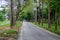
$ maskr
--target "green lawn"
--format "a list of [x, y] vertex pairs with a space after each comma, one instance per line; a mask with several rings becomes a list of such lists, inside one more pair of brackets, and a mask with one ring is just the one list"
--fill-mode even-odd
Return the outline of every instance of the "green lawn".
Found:
[[4, 30], [1, 34], [0, 32], [0, 37], [9, 37], [10, 36], [11, 38], [12, 34], [17, 34], [19, 33], [15, 30], [11, 29], [7, 30]]
[[37, 26], [44, 28], [50, 31], [60, 35], [60, 26], [58, 26], [58, 30], [55, 30], [55, 26], [53, 25], [51, 25], [51, 28], [48, 28], [48, 24], [46, 23], [43, 24], [43, 27], [41, 25], [40, 23], [40, 25], [37, 23], [33, 22], [33, 24], [37, 25]]
[[[10, 27], [10, 21], [8, 20], [6, 21], [0, 21], [0, 27]], [[17, 21], [17, 22], [14, 26], [18, 27], [17, 28], [21, 26], [22, 25], [22, 21]]]
[[10, 21], [8, 20], [6, 21], [0, 21], [0, 27], [3, 26], [10, 26]]
[[22, 21], [17, 21], [17, 22], [13, 27], [13, 29], [10, 29], [10, 21], [2, 21], [4, 22], [0, 22], [0, 37], [6, 37], [10, 38], [17, 39], [18, 34], [18, 30], [22, 25]]

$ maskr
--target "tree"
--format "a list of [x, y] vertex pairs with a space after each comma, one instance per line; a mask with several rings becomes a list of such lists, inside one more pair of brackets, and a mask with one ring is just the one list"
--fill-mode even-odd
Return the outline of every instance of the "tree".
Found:
[[4, 19], [4, 17], [3, 13], [0, 12], [0, 21], [3, 21]]
[[20, 11], [19, 13], [20, 9], [20, 5], [21, 7], [20, 2], [20, 0], [18, 0], [17, 10], [16, 17], [16, 22], [18, 19], [19, 15]]
[[11, 4], [11, 10], [10, 21], [11, 19], [10, 27], [13, 28], [13, 23], [14, 25], [13, 20], [13, 0], [10, 0]]
[[51, 12], [49, 4], [50, 0], [48, 0], [48, 28], [51, 28], [51, 24], [50, 17], [50, 12]]
[[40, 11], [40, 7], [41, 3], [40, 5], [40, 0], [39, 1], [39, 5], [38, 9], [39, 7], [38, 14], [38, 18], [39, 16], [38, 22], [40, 25], [41, 21]]
[[3, 10], [0, 10], [0, 21], [4, 21], [5, 19], [5, 13], [6, 15], [5, 11], [6, 13], [5, 8], [4, 6]]
[[42, 27], [43, 25], [43, 13], [45, 12], [43, 12], [44, 0], [42, 0]]
[[29, 21], [31, 21], [31, 18], [33, 18], [33, 16], [31, 12], [27, 12], [27, 13], [26, 17], [27, 15], [26, 19]]
[[57, 18], [58, 14], [57, 13], [57, 9], [54, 10], [56, 10], [55, 13], [55, 30], [57, 30], [57, 20], [58, 22]]
[[60, 11], [60, 1], [58, 0], [51, 0], [51, 2], [49, 4], [51, 8], [52, 11], [53, 9], [52, 13], [54, 10], [55, 15], [54, 13], [55, 17], [55, 30], [57, 30], [57, 27], [58, 15]]

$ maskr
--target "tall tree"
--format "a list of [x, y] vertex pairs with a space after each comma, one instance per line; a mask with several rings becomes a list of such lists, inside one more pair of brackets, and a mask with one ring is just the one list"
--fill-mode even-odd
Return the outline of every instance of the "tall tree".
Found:
[[40, 1], [40, 0], [39, 1], [39, 5], [38, 16], [39, 17], [38, 22], [40, 25], [41, 21], [40, 10], [40, 4], [41, 6]]
[[37, 17], [38, 13], [37, 15], [38, 10], [36, 9], [38, 9], [37, 4], [37, 0], [34, 0], [34, 5], [35, 3], [34, 8], [34, 14], [35, 22], [37, 22]]
[[16, 22], [18, 19], [20, 8], [20, 0], [18, 0], [17, 10], [16, 17]]
[[51, 25], [50, 18], [50, 12], [51, 12], [49, 4], [50, 0], [48, 0], [48, 28], [52, 27], [49, 25]]
[[58, 14], [57, 13], [57, 9], [55, 9], [55, 30], [57, 30], [57, 23], [58, 19], [57, 18]]
[[43, 25], [43, 12], [44, 14], [43, 10], [44, 0], [42, 0], [42, 27]]
[[10, 21], [11, 19], [10, 27], [13, 28], [13, 0], [10, 0], [11, 4], [11, 10]]
[[58, 24], [57, 26], [58, 22], [57, 24], [58, 19], [58, 15], [60, 12], [60, 1], [58, 0], [51, 0], [49, 4], [51, 8], [51, 10], [54, 10], [50, 12], [54, 12], [55, 14], [55, 23], [54, 21], [55, 25], [55, 30], [57, 30], [57, 28]]

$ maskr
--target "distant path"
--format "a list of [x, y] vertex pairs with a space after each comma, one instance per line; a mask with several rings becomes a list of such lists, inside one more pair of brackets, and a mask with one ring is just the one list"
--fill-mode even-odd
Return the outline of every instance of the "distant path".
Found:
[[28, 22], [23, 22], [23, 25], [21, 29], [21, 33], [19, 35], [18, 40], [60, 40], [60, 38], [52, 35], [47, 32], [36, 27], [32, 24]]

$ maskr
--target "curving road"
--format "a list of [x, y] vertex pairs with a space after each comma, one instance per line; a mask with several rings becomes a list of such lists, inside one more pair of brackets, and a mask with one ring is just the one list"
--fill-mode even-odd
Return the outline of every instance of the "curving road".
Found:
[[23, 22], [22, 28], [21, 29], [21, 33], [19, 35], [18, 40], [60, 40], [60, 37], [59, 37], [52, 35], [45, 31], [39, 28], [38, 28], [34, 25], [28, 22]]

